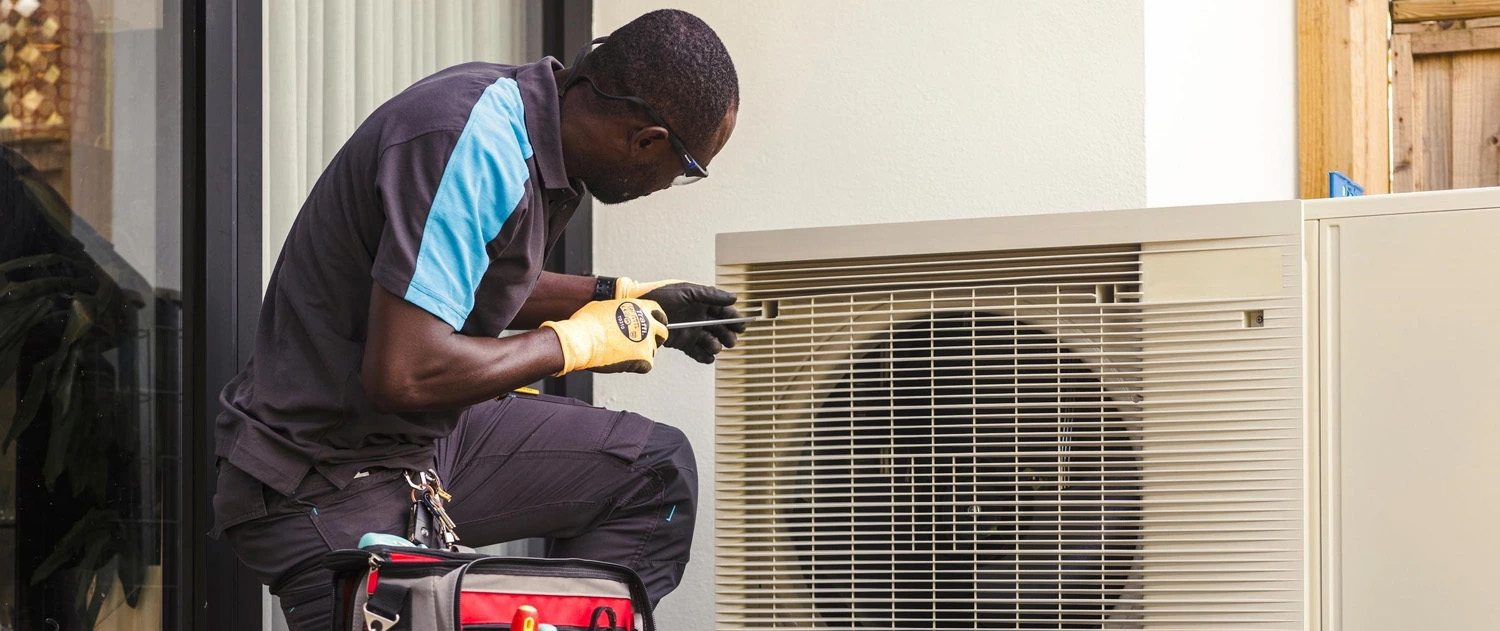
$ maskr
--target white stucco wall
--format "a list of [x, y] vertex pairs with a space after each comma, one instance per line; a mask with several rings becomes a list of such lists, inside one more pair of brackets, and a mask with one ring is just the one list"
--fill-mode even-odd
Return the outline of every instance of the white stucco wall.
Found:
[[[1140, 1], [1028, 0], [919, 3], [902, 0], [729, 2], [689, 0], [666, 5], [694, 12], [717, 30], [736, 62], [743, 98], [735, 136], [712, 164], [708, 181], [620, 206], [595, 206], [595, 270], [645, 279], [674, 278], [712, 281], [716, 233], [747, 230], [1141, 206], [1147, 203], [1143, 57], [1143, 9]], [[712, 372], [669, 350], [648, 376], [602, 376], [596, 379], [596, 402], [642, 413], [685, 430], [697, 447], [703, 496], [692, 564], [681, 588], [657, 610], [664, 629], [711, 628], [713, 604], [712, 541]], [[603, 34], [664, 3], [643, 0], [595, 2], [595, 33]]]
[[[615, 0], [595, 4], [595, 33], [604, 34], [642, 13], [666, 5], [694, 12], [715, 28], [730, 49], [740, 74], [743, 101], [736, 133], [705, 183], [616, 207], [595, 206], [595, 270], [644, 278], [712, 279], [714, 234], [746, 230], [1008, 214], [1280, 199], [1296, 197], [1295, 0], [1133, 0], [1129, 1], [1043, 0], [913, 3], [902, 0], [801, 2], [760, 0], [751, 2]], [[668, 351], [651, 375], [598, 377], [595, 397], [604, 405], [635, 410], [684, 429], [698, 448], [704, 495], [693, 564], [681, 589], [659, 608], [665, 628], [708, 628], [712, 619], [712, 372]]]
[[1147, 200], [1151, 207], [1296, 198], [1297, 194], [1296, 0], [1145, 0], [1145, 105]]

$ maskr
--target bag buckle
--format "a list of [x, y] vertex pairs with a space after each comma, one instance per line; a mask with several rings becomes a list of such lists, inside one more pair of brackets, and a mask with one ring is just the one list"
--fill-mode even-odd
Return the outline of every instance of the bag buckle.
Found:
[[400, 620], [400, 614], [395, 614], [393, 618], [389, 618], [374, 612], [366, 605], [364, 609], [365, 626], [368, 631], [386, 631], [394, 627]]

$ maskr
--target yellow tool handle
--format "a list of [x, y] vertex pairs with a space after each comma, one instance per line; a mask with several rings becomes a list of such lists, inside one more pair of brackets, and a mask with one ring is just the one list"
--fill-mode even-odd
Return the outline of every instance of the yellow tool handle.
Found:
[[536, 396], [541, 394], [539, 390], [528, 387], [519, 387], [508, 393], [495, 397], [495, 400], [499, 400], [511, 395], [520, 394]]

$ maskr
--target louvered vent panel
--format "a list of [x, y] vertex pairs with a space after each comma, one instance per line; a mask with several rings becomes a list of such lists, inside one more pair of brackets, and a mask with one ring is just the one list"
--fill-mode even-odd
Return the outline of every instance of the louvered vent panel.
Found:
[[[775, 300], [779, 317], [751, 326], [738, 347], [720, 358], [717, 376], [717, 582], [719, 629], [1300, 629], [1302, 553], [1299, 245], [1294, 239], [1261, 239], [720, 266], [720, 281], [752, 307]], [[1153, 301], [1143, 277], [1143, 254], [1237, 250], [1271, 251], [1273, 284], [1280, 252], [1281, 287], [1269, 294]]]

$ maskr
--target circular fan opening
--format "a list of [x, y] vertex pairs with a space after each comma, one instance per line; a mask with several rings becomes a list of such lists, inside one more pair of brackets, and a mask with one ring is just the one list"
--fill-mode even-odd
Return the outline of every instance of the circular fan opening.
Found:
[[894, 629], [1100, 629], [1113, 615], [1135, 559], [1137, 476], [1130, 438], [1098, 375], [1048, 333], [993, 313], [947, 313], [907, 322], [867, 347], [818, 409], [801, 473], [800, 508], [788, 519], [800, 552], [807, 584], [824, 621], [835, 626]]

